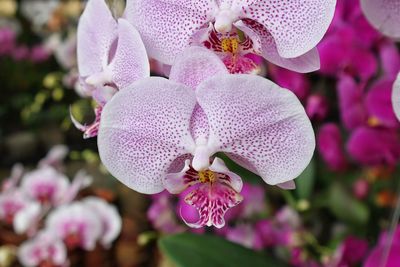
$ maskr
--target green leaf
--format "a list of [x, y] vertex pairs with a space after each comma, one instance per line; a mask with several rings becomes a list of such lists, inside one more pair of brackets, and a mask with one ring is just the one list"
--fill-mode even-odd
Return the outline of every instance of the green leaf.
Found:
[[311, 196], [314, 186], [315, 182], [316, 168], [317, 167], [313, 159], [310, 163], [300, 176], [295, 180], [296, 184], [296, 190], [297, 196], [301, 199], [307, 199]]
[[249, 266], [256, 267], [287, 267], [287, 265], [269, 257], [265, 254], [248, 249], [237, 244], [232, 243], [222, 238], [210, 235], [199, 235], [187, 233], [177, 234], [178, 235], [167, 236], [159, 240], [159, 245], [162, 251], [179, 267], [237, 267]]
[[329, 205], [332, 212], [340, 219], [346, 222], [356, 225], [363, 225], [367, 223], [369, 218], [369, 211], [367, 206], [353, 197], [344, 189], [342, 185], [337, 183], [332, 185], [329, 194]]

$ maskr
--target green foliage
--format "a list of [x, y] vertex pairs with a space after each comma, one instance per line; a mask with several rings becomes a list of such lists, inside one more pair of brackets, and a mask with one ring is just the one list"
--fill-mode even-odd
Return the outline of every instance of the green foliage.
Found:
[[314, 188], [316, 173], [316, 165], [314, 160], [313, 159], [310, 163], [300, 176], [295, 180], [296, 184], [296, 190], [297, 196], [301, 199], [308, 199], [310, 198]]
[[256, 267], [286, 267], [287, 265], [276, 260], [260, 252], [254, 251], [212, 235], [199, 235], [186, 233], [176, 234], [178, 235], [167, 236], [159, 240], [159, 245], [162, 251], [179, 267], [237, 267], [249, 266]]
[[332, 185], [332, 186], [329, 192], [329, 207], [333, 214], [345, 222], [349, 223], [353, 225], [364, 225], [368, 222], [369, 216], [369, 210], [367, 206], [363, 203], [357, 200], [353, 197], [346, 191], [342, 185], [336, 183]]

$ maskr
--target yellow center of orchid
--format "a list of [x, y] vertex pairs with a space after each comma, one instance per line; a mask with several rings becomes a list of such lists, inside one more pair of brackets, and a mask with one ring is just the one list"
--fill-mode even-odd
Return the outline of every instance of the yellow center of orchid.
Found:
[[209, 182], [212, 183], [216, 181], [216, 175], [213, 171], [207, 170], [203, 171], [201, 171], [198, 173], [199, 179], [201, 183], [205, 183]]
[[369, 123], [367, 124], [371, 127], [376, 127], [380, 125], [380, 122], [378, 118], [373, 116], [369, 118], [367, 123]]
[[235, 37], [230, 37], [226, 38], [222, 38], [221, 43], [222, 48], [223, 52], [227, 52], [234, 53], [234, 54], [238, 51], [239, 45], [239, 40]]

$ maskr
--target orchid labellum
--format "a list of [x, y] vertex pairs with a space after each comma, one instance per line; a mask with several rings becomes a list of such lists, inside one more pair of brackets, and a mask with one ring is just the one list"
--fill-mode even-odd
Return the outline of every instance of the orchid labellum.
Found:
[[149, 55], [165, 64], [172, 65], [177, 55], [190, 45], [203, 45], [221, 55], [231, 73], [249, 73], [254, 71], [254, 65], [249, 58], [243, 56], [247, 54], [256, 54], [277, 65], [299, 72], [310, 72], [319, 69], [319, 59], [318, 52], [315, 47], [325, 33], [333, 17], [336, 0], [286, 0], [192, 0], [188, 1], [176, 0], [163, 1], [159, 0], [128, 0], [125, 16], [139, 31], [147, 48]]
[[100, 125], [98, 143], [101, 160], [111, 173], [129, 187], [142, 193], [155, 194], [167, 189], [171, 193], [176, 194], [190, 188], [184, 201], [198, 209], [200, 219], [196, 222], [187, 224], [193, 227], [214, 226], [221, 228], [224, 224], [224, 214], [230, 208], [238, 204], [241, 200], [242, 179], [229, 170], [221, 159], [214, 155], [218, 152], [223, 152], [239, 164], [261, 176], [266, 183], [287, 188], [294, 188], [293, 180], [303, 171], [311, 159], [315, 145], [313, 130], [302, 106], [294, 94], [259, 76], [242, 74], [230, 75], [220, 58], [208, 50], [200, 47], [192, 47], [179, 56], [171, 71], [170, 80], [158, 77], [145, 78], [118, 92], [104, 108]]
[[117, 20], [113, 17], [111, 12], [104, 0], [92, 0], [88, 2], [79, 22], [77, 36], [77, 50], [79, 74], [86, 92], [90, 96], [100, 105], [95, 109], [96, 121], [90, 125], [82, 125], [72, 117], [72, 119], [77, 128], [83, 131], [85, 138], [96, 136], [103, 106], [112, 96], [116, 91], [126, 86], [139, 79], [150, 76], [150, 69], [146, 51], [140, 36], [136, 29], [126, 20], [122, 18]]

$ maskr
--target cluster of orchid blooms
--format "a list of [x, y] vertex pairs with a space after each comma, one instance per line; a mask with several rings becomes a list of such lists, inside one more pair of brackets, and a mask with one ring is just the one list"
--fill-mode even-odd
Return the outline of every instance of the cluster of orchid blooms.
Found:
[[18, 44], [17, 39], [16, 33], [12, 28], [4, 28], [0, 29], [0, 58], [10, 57], [16, 61], [29, 61], [33, 63], [41, 63], [45, 61], [50, 57], [50, 53], [47, 50], [43, 45], [37, 45], [30, 47], [22, 44]]
[[[254, 203], [240, 206], [224, 215], [231, 208], [251, 197], [239, 176], [229, 170], [216, 153], [224, 153], [235, 162], [262, 177], [266, 183], [288, 189], [296, 187], [293, 181], [309, 163], [315, 147], [314, 134], [308, 117], [318, 120], [325, 119], [328, 111], [325, 99], [317, 94], [308, 98], [305, 112], [297, 98], [281, 85], [291, 90], [302, 100], [308, 94], [301, 91], [309, 84], [301, 74], [318, 70], [320, 74], [338, 79], [337, 90], [341, 120], [351, 135], [347, 145], [348, 152], [357, 161], [366, 165], [386, 164], [394, 165], [400, 157], [400, 145], [396, 131], [399, 125], [392, 108], [392, 87], [400, 68], [399, 55], [394, 42], [383, 38], [369, 23], [390, 37], [399, 38], [400, 5], [395, 1], [388, 0], [382, 1], [341, 1], [336, 8], [336, 1], [289, 1], [283, 4], [278, 1], [246, 0], [184, 1], [128, 1], [123, 17], [115, 18], [104, 1], [90, 0], [79, 22], [77, 43], [79, 73], [84, 91], [97, 102], [95, 123], [83, 126], [73, 118], [75, 125], [84, 132], [84, 138], [97, 136], [101, 159], [111, 173], [130, 188], [143, 193], [156, 194], [166, 189], [170, 193], [179, 195], [178, 211], [187, 225], [194, 228], [205, 226], [223, 227], [231, 214], [242, 217], [247, 207], [258, 207]], [[301, 232], [301, 227], [285, 227], [290, 224], [278, 222], [261, 222], [254, 225], [241, 225], [233, 229], [227, 227], [218, 231], [229, 239], [254, 248], [260, 248], [280, 244], [292, 247], [293, 266], [320, 266], [300, 257], [301, 252], [292, 235], [281, 237], [282, 233]], [[349, 162], [343, 151], [340, 128], [330, 122], [318, 130], [318, 150], [331, 169], [336, 171], [345, 169]], [[164, 192], [156, 196], [148, 215], [156, 228], [169, 233], [182, 230], [182, 226], [176, 222], [173, 202]], [[367, 243], [361, 240], [349, 237], [326, 266], [354, 265], [365, 257]], [[280, 86], [260, 76], [262, 58], [277, 66], [270, 68], [270, 75]], [[163, 74], [169, 78], [150, 77], [149, 58], [157, 61]], [[400, 85], [398, 80], [393, 91], [393, 108], [400, 115]], [[374, 266], [383, 253], [378, 245], [364, 266]], [[373, 84], [379, 64], [370, 51], [372, 47], [378, 51], [383, 72]], [[361, 251], [356, 255], [351, 253], [355, 246]], [[281, 226], [289, 231], [273, 231]], [[327, 37], [315, 48], [327, 31]]]
[[[123, 17], [115, 18], [105, 1], [90, 0], [80, 19], [77, 36], [78, 69], [83, 90], [97, 102], [95, 123], [84, 126], [72, 117], [74, 124], [83, 131], [85, 138], [97, 136], [100, 156], [104, 164], [113, 175], [134, 190], [149, 194], [159, 193], [165, 189], [174, 195], [190, 188], [184, 201], [197, 209], [200, 216], [197, 222], [186, 222], [192, 227], [213, 226], [224, 227], [224, 213], [242, 201], [242, 179], [228, 169], [216, 153], [223, 152], [235, 162], [261, 176], [266, 183], [288, 189], [296, 187], [293, 181], [304, 169], [313, 155], [315, 144], [313, 129], [305, 111], [295, 95], [268, 80], [257, 75], [260, 71], [260, 58], [291, 71], [304, 73], [320, 69], [320, 58], [316, 46], [326, 32], [334, 16], [336, 1], [312, 1], [280, 3], [276, 1], [247, 1], [243, 0], [197, 1], [167, 3], [160, 1], [128, 1]], [[355, 131], [347, 147], [362, 162], [378, 161], [368, 148], [360, 149], [360, 143], [371, 136], [384, 136], [385, 160], [393, 164], [399, 156], [396, 149], [385, 146], [387, 139], [396, 139], [395, 133], [373, 128], [377, 125], [397, 127], [398, 123], [390, 107], [383, 107], [376, 99], [386, 101], [382, 87], [387, 87], [389, 93], [398, 69], [390, 60], [390, 53], [397, 51], [393, 43], [379, 43], [386, 74], [369, 92], [366, 100], [362, 99], [362, 90], [376, 71], [376, 61], [365, 51], [373, 41], [380, 42], [372, 29], [359, 37], [344, 26], [349, 19], [357, 20], [356, 14], [350, 19], [342, 17], [339, 10], [329, 34], [320, 47], [323, 63], [322, 73], [339, 75], [338, 92], [343, 121], [347, 128]], [[319, 132], [319, 143], [340, 141], [340, 133], [335, 125], [328, 125]], [[320, 153], [332, 163], [334, 169], [343, 168], [346, 163], [339, 148], [338, 153]], [[149, 57], [158, 61], [168, 78], [150, 77]], [[370, 15], [372, 23], [386, 33], [395, 35], [392, 24]], [[307, 114], [316, 113], [321, 99], [311, 99]], [[341, 42], [344, 49], [331, 53], [336, 41], [345, 35], [349, 42]], [[362, 1], [363, 9], [367, 15], [378, 7], [368, 1]], [[389, 10], [396, 13], [398, 9], [394, 2], [388, 0]], [[361, 48], [352, 47], [356, 37]], [[338, 9], [349, 7], [343, 3]]]
[[0, 197], [0, 221], [4, 229], [9, 229], [19, 235], [23, 236], [27, 240], [18, 247], [18, 259], [25, 266], [34, 267], [69, 266], [68, 254], [75, 249], [92, 250], [99, 244], [108, 248], [119, 235], [121, 228], [121, 218], [115, 207], [98, 197], [90, 196], [77, 200], [78, 192], [91, 184], [92, 178], [83, 171], [78, 172], [72, 182], [63, 173], [63, 165], [62, 161], [68, 151], [66, 147], [60, 145], [53, 148], [44, 159], [40, 161], [36, 170], [25, 171], [22, 165], [17, 164], [13, 169], [10, 177], [3, 182]]
[[[366, 240], [349, 237], [340, 245], [334, 255], [321, 264], [312, 259], [303, 248], [308, 234], [297, 213], [288, 207], [279, 210], [272, 219], [264, 219], [265, 203], [263, 188], [243, 182], [239, 176], [228, 169], [217, 153], [223, 153], [238, 164], [259, 175], [268, 184], [287, 189], [295, 188], [294, 180], [310, 162], [315, 148], [314, 132], [310, 120], [323, 123], [316, 130], [318, 151], [331, 170], [342, 171], [349, 167], [350, 161], [343, 148], [341, 129], [336, 123], [326, 123], [328, 104], [324, 96], [317, 94], [309, 95], [310, 80], [301, 74], [319, 70], [318, 74], [337, 81], [336, 86], [341, 121], [349, 136], [346, 149], [351, 158], [365, 166], [394, 166], [400, 160], [400, 139], [398, 135], [400, 111], [400, 55], [395, 43], [400, 37], [400, 2], [396, 0], [317, 0], [294, 1], [264, 0], [128, 0], [123, 16], [117, 19], [104, 0], [89, 0], [79, 22], [77, 41], [77, 55], [81, 93], [92, 98], [96, 103], [94, 124], [83, 125], [71, 116], [75, 126], [84, 132], [84, 138], [98, 137], [99, 152], [103, 163], [114, 176], [129, 187], [141, 193], [154, 194], [148, 216], [154, 227], [161, 232], [173, 233], [187, 229], [178, 220], [178, 214], [194, 232], [204, 232], [203, 226], [216, 226], [215, 233], [254, 249], [288, 247], [291, 266], [353, 266], [364, 262], [363, 267], [377, 267], [386, 256], [388, 266], [395, 266], [400, 260], [399, 227], [392, 238], [389, 233], [383, 233], [377, 246], [368, 254]], [[19, 164], [14, 168], [11, 177], [4, 182], [0, 196], [0, 221], [19, 234], [25, 234], [29, 239], [18, 249], [19, 260], [26, 266], [68, 266], [67, 253], [75, 248], [93, 250], [98, 243], [108, 248], [120, 232], [121, 220], [115, 208], [98, 198], [92, 197], [76, 200], [78, 192], [90, 184], [90, 177], [80, 171], [71, 183], [62, 172], [61, 160], [66, 153], [64, 147], [56, 147], [39, 165], [37, 170], [25, 173]], [[0, 30], [0, 55], [40, 62], [48, 57], [48, 47], [16, 47], [14, 32]], [[356, 183], [355, 194], [362, 200], [368, 193], [368, 184]], [[64, 50], [66, 66], [73, 65], [73, 41]], [[151, 77], [150, 62], [157, 62], [160, 73], [169, 78]], [[264, 59], [269, 62], [268, 75], [276, 84], [262, 77]], [[178, 195], [178, 208], [173, 201], [169, 193]], [[379, 31], [390, 38], [383, 38]], [[391, 249], [386, 245], [392, 241]]]
[[[295, 188], [294, 179], [302, 172], [311, 160], [315, 146], [315, 138], [311, 124], [301, 103], [293, 93], [258, 75], [257, 57], [262, 57], [275, 64], [299, 72], [309, 72], [319, 69], [319, 56], [315, 47], [325, 33], [334, 15], [336, 1], [313, 1], [281, 3], [277, 1], [177, 1], [170, 3], [159, 1], [127, 1], [126, 9], [122, 18], [115, 18], [104, 0], [90, 0], [79, 21], [77, 37], [78, 68], [84, 90], [97, 102], [95, 123], [88, 125], [82, 125], [73, 119], [76, 126], [83, 131], [86, 138], [98, 135], [99, 152], [103, 163], [113, 175], [134, 190], [149, 194], [159, 193], [165, 189], [174, 195], [190, 188], [184, 201], [197, 209], [200, 215], [198, 222], [186, 222], [192, 227], [212, 226], [224, 227], [224, 213], [242, 201], [241, 191], [243, 186], [241, 178], [230, 171], [216, 154], [222, 152], [239, 164], [259, 175], [266, 183], [284, 188]], [[169, 78], [150, 77], [149, 56], [163, 64]]]

